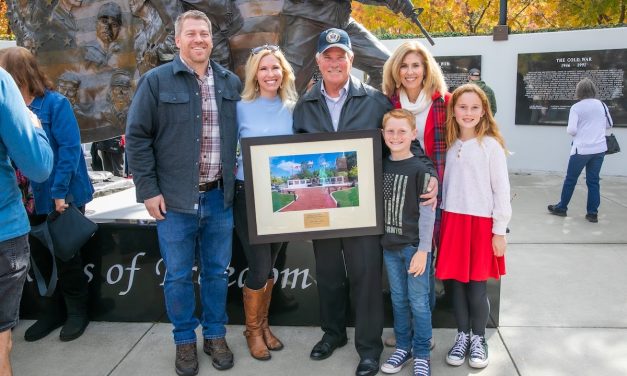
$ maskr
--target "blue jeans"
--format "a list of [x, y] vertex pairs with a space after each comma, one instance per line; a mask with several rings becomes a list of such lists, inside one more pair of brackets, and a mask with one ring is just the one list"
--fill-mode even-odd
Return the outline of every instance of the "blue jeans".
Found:
[[603, 163], [605, 152], [586, 155], [577, 154], [571, 155], [569, 161], [566, 176], [563, 185], [560, 202], [556, 206], [560, 209], [567, 210], [575, 188], [578, 178], [585, 166], [586, 170], [586, 183], [588, 188], [587, 205], [587, 214], [597, 214], [600, 203], [600, 192], [599, 175]]
[[408, 273], [411, 260], [417, 249], [413, 246], [408, 246], [400, 251], [384, 250], [384, 259], [388, 275], [394, 318], [394, 331], [396, 338], [396, 348], [408, 351], [413, 348], [413, 357], [430, 359], [430, 340], [432, 336], [430, 297], [431, 253], [428, 253], [425, 272], [421, 275], [416, 277]]
[[200, 270], [200, 298], [202, 306], [202, 315], [200, 322], [203, 328], [203, 338], [210, 339], [225, 337], [226, 331], [225, 325], [228, 319], [225, 311], [228, 283], [228, 268], [231, 258], [233, 222], [232, 208], [224, 209], [224, 192], [220, 189], [214, 189], [200, 194], [198, 214], [188, 214], [170, 211], [165, 214], [165, 219], [157, 222], [157, 229], [161, 254], [167, 271], [164, 282], [164, 293], [167, 314], [174, 327], [173, 332], [175, 344], [196, 343], [195, 329], [200, 321], [194, 316], [195, 306], [195, 291], [192, 279], [194, 263], [197, 257]]

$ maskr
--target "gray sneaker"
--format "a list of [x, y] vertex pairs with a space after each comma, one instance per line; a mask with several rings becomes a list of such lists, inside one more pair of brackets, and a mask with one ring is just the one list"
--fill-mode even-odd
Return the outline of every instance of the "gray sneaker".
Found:
[[175, 370], [178, 376], [195, 376], [198, 372], [198, 359], [197, 354], [196, 343], [190, 343], [186, 344], [176, 345], [176, 349]]
[[489, 361], [488, 354], [488, 346], [484, 336], [472, 335], [470, 342], [470, 346], [469, 365], [473, 368], [484, 368], [488, 365]]
[[465, 362], [466, 355], [468, 352], [470, 341], [469, 335], [463, 332], [458, 332], [456, 336], [455, 343], [449, 351], [446, 357], [446, 362], [450, 365], [455, 366], [459, 366]]

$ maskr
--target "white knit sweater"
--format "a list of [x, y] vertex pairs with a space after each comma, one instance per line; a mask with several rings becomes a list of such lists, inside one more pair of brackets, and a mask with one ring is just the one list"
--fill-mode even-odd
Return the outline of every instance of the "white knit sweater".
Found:
[[492, 233], [500, 235], [504, 235], [512, 213], [510, 201], [510, 187], [505, 152], [499, 143], [492, 137], [485, 136], [479, 144], [477, 137], [466, 141], [457, 140], [447, 152], [443, 188], [443, 197], [441, 207], [448, 212], [493, 218], [493, 226]]
[[607, 148], [605, 137], [605, 129], [611, 127], [611, 117], [608, 110], [606, 118], [606, 111], [602, 102], [596, 99], [589, 98], [581, 100], [573, 105], [570, 110], [567, 129], [567, 133], [573, 136], [573, 140], [570, 155], [578, 154], [583, 155], [595, 154], [605, 152]]

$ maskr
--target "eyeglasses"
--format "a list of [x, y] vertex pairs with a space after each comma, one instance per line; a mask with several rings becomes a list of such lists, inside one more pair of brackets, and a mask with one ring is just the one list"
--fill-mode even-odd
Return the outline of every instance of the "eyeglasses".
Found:
[[265, 44], [266, 45], [259, 46], [251, 49], [251, 53], [254, 55], [259, 53], [265, 50], [268, 50], [272, 52], [280, 51], [280, 50], [279, 46], [275, 45]]

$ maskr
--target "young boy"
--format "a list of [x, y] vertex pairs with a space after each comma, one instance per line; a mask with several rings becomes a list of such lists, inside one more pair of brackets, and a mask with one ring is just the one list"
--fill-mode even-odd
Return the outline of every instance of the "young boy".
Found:
[[383, 161], [384, 182], [383, 186], [385, 231], [381, 241], [389, 280], [394, 318], [394, 332], [396, 339], [396, 350], [381, 367], [383, 373], [397, 373], [411, 360], [413, 351], [414, 364], [413, 375], [418, 376], [430, 376], [430, 341], [432, 336], [431, 317], [429, 302], [429, 280], [431, 261], [431, 247], [435, 215], [431, 206], [421, 206], [419, 197], [423, 192], [429, 179], [426, 166], [410, 152], [411, 143], [416, 137], [416, 124], [414, 115], [407, 110], [396, 109], [387, 113], [383, 119], [383, 137], [392, 154]]

